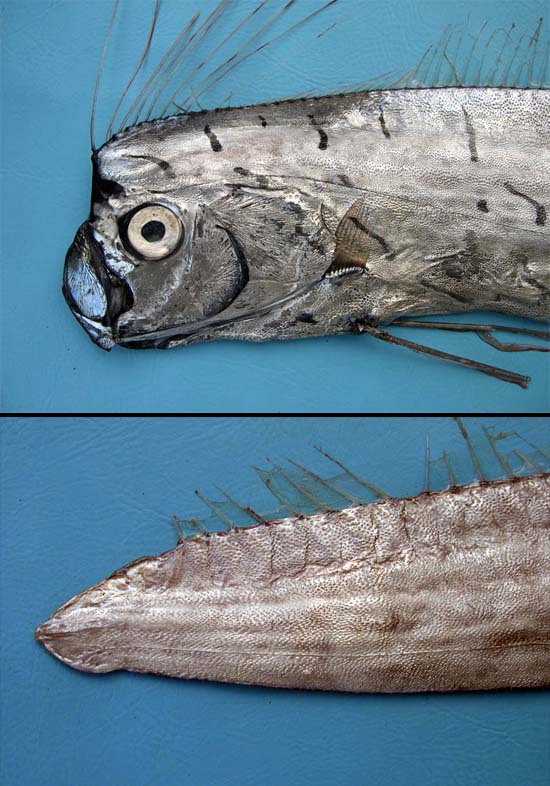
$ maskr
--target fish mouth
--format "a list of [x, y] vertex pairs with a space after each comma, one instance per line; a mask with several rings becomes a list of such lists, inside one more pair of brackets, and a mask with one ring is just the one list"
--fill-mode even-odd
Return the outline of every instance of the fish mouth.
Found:
[[306, 295], [323, 281], [324, 275], [295, 288], [287, 294], [252, 310], [226, 317], [216, 317], [192, 323], [180, 324], [156, 330], [141, 332], [117, 338], [117, 344], [127, 348], [136, 349], [152, 348], [165, 349], [183, 342], [189, 344], [205, 340], [217, 331], [234, 324], [267, 316], [280, 306], [288, 304]]
[[114, 336], [114, 326], [119, 316], [133, 306], [133, 296], [128, 285], [116, 278], [106, 266], [102, 249], [93, 236], [88, 222], [84, 222], [79, 228], [65, 258], [62, 292], [69, 307], [76, 318], [88, 334], [93, 342], [103, 349], [110, 350], [116, 342]]

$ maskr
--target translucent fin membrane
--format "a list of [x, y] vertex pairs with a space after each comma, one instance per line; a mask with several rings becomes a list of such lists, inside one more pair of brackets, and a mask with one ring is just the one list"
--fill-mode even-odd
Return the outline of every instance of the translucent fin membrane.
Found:
[[514, 431], [502, 431], [494, 426], [483, 426], [479, 432], [474, 432], [459, 418], [455, 418], [463, 440], [464, 451], [445, 451], [436, 458], [429, 458], [427, 464], [428, 490], [432, 490], [461, 485], [475, 481], [487, 481], [550, 472], [550, 451], [541, 442], [542, 436], [526, 428], [524, 435]]
[[[180, 540], [203, 533], [249, 526], [282, 518], [330, 512], [361, 505], [391, 496], [368, 480], [368, 473], [349, 468], [338, 459], [318, 447], [318, 453], [328, 462], [342, 470], [338, 473], [325, 475], [322, 468], [309, 468], [291, 459], [280, 465], [268, 460], [269, 468], [254, 468], [261, 481], [274, 498], [274, 507], [268, 512], [260, 513], [233, 498], [225, 491], [219, 490], [220, 496], [215, 500], [197, 492], [210, 514], [200, 519], [173, 520]], [[422, 458], [421, 445], [415, 461], [424, 461], [425, 479], [423, 488], [416, 491], [435, 491], [474, 482], [481, 482], [550, 472], [550, 449], [540, 441], [544, 436], [526, 426], [524, 435], [514, 431], [502, 431], [494, 426], [473, 430], [459, 418], [455, 418], [461, 442], [458, 450], [445, 452], [433, 458], [428, 438]]]
[[459, 26], [448, 28], [438, 43], [426, 50], [413, 71], [409, 71], [400, 81], [405, 79], [410, 87], [464, 86], [519, 87], [547, 87], [550, 78], [548, 71], [548, 52], [549, 44], [548, 33], [543, 30], [543, 18], [539, 18], [534, 29], [526, 30], [513, 23], [507, 28], [494, 28], [485, 22], [478, 31]]
[[[262, 79], [261, 60], [267, 50], [277, 58], [277, 46], [288, 43], [296, 33], [305, 30], [309, 47], [323, 47], [323, 57], [330, 63], [332, 37], [338, 34], [338, 23], [347, 10], [344, 0], [326, 0], [307, 6], [295, 0], [259, 0], [255, 3], [241, 5], [230, 0], [222, 0], [207, 14], [197, 1], [197, 13], [189, 20], [183, 19], [168, 51], [154, 63], [154, 39], [162, 25], [162, 13], [155, 4], [150, 29], [143, 31], [146, 45], [118, 101], [107, 133], [146, 121], [211, 108], [242, 105], [251, 102], [241, 74], [249, 73], [250, 60], [258, 61], [259, 68], [253, 83], [256, 88]], [[352, 83], [316, 84], [313, 78], [307, 80], [313, 85], [299, 94], [263, 96], [262, 101], [274, 101], [368, 90], [462, 86], [477, 87], [550, 87], [550, 39], [546, 23], [542, 18], [535, 22], [512, 24], [505, 28], [488, 22], [476, 29], [467, 23], [446, 28], [438, 42], [432, 42], [407, 71], [391, 71], [378, 75], [361, 74], [362, 80]], [[295, 48], [297, 59], [304, 55], [304, 37], [300, 37], [300, 45]], [[297, 68], [305, 68], [305, 60], [296, 61]]]
[[[514, 23], [507, 28], [495, 27], [485, 22], [477, 31], [467, 24], [447, 27], [439, 41], [427, 47], [414, 67], [404, 72], [387, 72], [353, 84], [341, 83], [330, 90], [330, 94], [375, 90], [447, 87], [485, 87], [550, 88], [550, 36], [543, 17], [530, 29]], [[315, 96], [315, 89], [293, 97], [298, 98]]]

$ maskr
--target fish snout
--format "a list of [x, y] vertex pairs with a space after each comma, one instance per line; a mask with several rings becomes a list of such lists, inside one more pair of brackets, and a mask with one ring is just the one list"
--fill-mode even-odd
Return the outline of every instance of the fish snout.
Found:
[[93, 341], [103, 349], [109, 350], [115, 345], [114, 330], [118, 316], [132, 306], [133, 298], [129, 287], [107, 269], [102, 248], [93, 236], [89, 223], [85, 221], [77, 231], [74, 239], [66, 255], [62, 290], [67, 303], [74, 315]]

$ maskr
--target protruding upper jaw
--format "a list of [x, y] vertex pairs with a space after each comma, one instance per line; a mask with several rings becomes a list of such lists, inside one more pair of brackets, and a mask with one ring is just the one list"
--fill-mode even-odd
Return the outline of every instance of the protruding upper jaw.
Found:
[[113, 332], [118, 316], [124, 311], [131, 307], [133, 298], [127, 285], [114, 277], [105, 267], [103, 251], [92, 236], [89, 224], [85, 222], [78, 229], [73, 242], [66, 254], [63, 284], [63, 294], [72, 312], [94, 342], [103, 349], [110, 350], [116, 343]]

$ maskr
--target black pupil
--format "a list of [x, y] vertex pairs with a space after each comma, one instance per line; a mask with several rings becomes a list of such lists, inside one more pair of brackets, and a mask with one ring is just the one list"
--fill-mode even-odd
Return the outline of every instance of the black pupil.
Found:
[[143, 238], [149, 242], [156, 242], [162, 240], [166, 231], [165, 226], [161, 221], [152, 220], [143, 225], [141, 232]]

